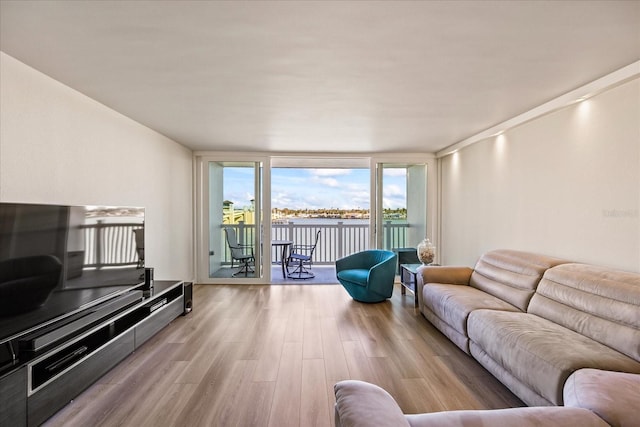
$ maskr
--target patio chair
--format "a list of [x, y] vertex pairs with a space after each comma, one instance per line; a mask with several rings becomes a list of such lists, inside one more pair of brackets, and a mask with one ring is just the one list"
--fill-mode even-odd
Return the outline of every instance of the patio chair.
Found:
[[298, 280], [299, 279], [309, 279], [315, 277], [315, 274], [310, 271], [311, 268], [313, 255], [317, 245], [321, 231], [319, 229], [316, 234], [314, 245], [293, 245], [287, 261], [287, 271], [290, 264], [295, 264], [295, 268], [292, 272], [288, 272], [287, 276], [292, 279]]
[[397, 255], [391, 251], [375, 249], [355, 253], [336, 261], [336, 272], [338, 281], [342, 284], [353, 299], [360, 302], [373, 303], [381, 302], [392, 296], [394, 285]]
[[[234, 268], [234, 260], [241, 262], [241, 268], [235, 273], [231, 275], [234, 277], [243, 273], [246, 278], [249, 274], [254, 272], [250, 265], [255, 263], [255, 259], [252, 245], [241, 245], [237, 243], [235, 229], [226, 226], [224, 229], [228, 246], [230, 250], [232, 260], [231, 264], [231, 268]], [[247, 249], [251, 249], [248, 254]]]

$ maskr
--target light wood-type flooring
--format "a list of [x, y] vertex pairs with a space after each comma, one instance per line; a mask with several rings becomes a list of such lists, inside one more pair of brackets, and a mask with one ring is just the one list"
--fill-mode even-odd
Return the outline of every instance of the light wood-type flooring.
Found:
[[341, 286], [299, 284], [291, 286], [200, 285], [194, 286], [194, 312], [178, 318], [49, 420], [45, 426], [333, 426], [333, 384], [344, 379], [357, 379], [377, 383], [393, 395], [405, 413], [414, 413], [461, 409], [503, 408], [524, 405], [470, 357], [462, 352], [426, 321], [413, 305], [413, 295], [401, 296], [397, 284], [392, 300], [378, 304], [364, 304], [353, 301]]

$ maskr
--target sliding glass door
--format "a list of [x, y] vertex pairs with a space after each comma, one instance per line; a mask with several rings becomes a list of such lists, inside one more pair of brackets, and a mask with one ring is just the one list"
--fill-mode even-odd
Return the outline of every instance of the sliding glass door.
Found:
[[196, 223], [197, 279], [199, 283], [270, 283], [272, 276], [286, 280], [288, 276], [283, 269], [281, 243], [308, 245], [315, 243], [315, 237], [320, 233], [313, 260], [314, 266], [333, 265], [336, 260], [352, 253], [371, 248], [397, 249], [414, 247], [427, 236], [436, 244], [437, 214], [435, 195], [436, 165], [427, 155], [423, 162], [391, 161], [371, 157], [317, 158], [214, 154], [196, 157]]
[[201, 264], [198, 268], [201, 281], [210, 283], [235, 281], [252, 283], [262, 281], [264, 268], [263, 263], [264, 243], [262, 202], [263, 186], [263, 161], [241, 161], [202, 159], [198, 164], [201, 177], [199, 220], [199, 236], [206, 236], [200, 243], [199, 258]]
[[420, 164], [400, 163], [376, 163], [376, 205], [374, 235], [377, 247], [389, 250], [396, 250], [400, 248], [414, 248], [427, 234], [427, 166], [424, 162]]

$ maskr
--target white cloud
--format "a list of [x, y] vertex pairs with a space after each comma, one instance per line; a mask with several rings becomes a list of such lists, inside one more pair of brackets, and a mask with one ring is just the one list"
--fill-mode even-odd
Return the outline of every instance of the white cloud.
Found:
[[340, 176], [349, 175], [352, 171], [348, 169], [308, 169], [308, 171], [310, 175], [318, 177], [323, 176]]
[[[361, 169], [274, 169], [272, 176], [272, 194], [271, 205], [276, 208], [309, 209], [336, 208], [345, 209], [370, 209], [370, 178], [367, 170]], [[406, 207], [406, 178], [405, 169], [399, 168], [395, 169], [385, 169], [383, 206], [387, 208]], [[238, 181], [230, 179], [225, 179], [225, 197], [236, 202], [236, 209], [249, 204], [253, 184], [253, 180], [243, 178]]]
[[272, 206], [277, 207], [286, 207], [293, 206], [300, 202], [293, 196], [295, 195], [283, 192], [279, 192], [278, 194], [272, 194]]
[[405, 192], [404, 189], [397, 185], [393, 184], [389, 184], [384, 186], [384, 192], [385, 196], [404, 196]]
[[340, 186], [340, 182], [337, 179], [333, 178], [324, 178], [322, 179], [318, 179], [316, 182], [329, 187], [336, 188]]

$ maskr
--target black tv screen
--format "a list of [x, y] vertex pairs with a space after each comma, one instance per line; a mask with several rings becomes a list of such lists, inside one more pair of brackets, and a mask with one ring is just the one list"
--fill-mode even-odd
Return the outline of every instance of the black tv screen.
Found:
[[76, 206], [6, 203], [0, 204], [0, 344], [25, 333], [83, 310], [141, 285], [144, 281], [144, 208], [130, 207]]

